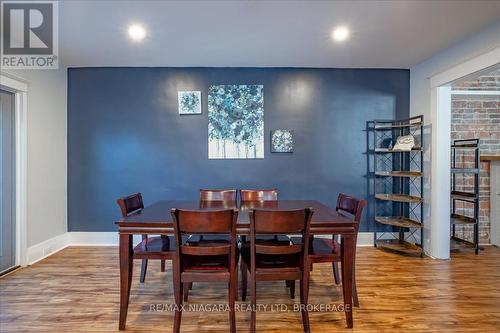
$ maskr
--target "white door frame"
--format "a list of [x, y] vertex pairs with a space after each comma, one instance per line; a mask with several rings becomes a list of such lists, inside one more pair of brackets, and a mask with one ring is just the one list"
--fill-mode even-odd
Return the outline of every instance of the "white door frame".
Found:
[[431, 101], [431, 107], [430, 111], [432, 126], [431, 141], [431, 152], [432, 156], [431, 169], [431, 207], [430, 244], [429, 253], [432, 257], [440, 259], [448, 259], [450, 255], [450, 160], [451, 150], [450, 146], [451, 140], [451, 90], [450, 83], [461, 78], [500, 63], [500, 46], [491, 50], [430, 77]]
[[27, 105], [28, 83], [25, 81], [7, 73], [0, 72], [0, 87], [15, 94], [15, 131], [16, 177], [16, 232], [15, 265], [25, 266], [28, 264], [27, 255]]

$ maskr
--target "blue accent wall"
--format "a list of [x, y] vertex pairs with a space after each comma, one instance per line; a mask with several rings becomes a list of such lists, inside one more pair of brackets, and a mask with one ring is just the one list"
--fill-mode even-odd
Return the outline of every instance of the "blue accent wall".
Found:
[[[118, 197], [138, 191], [142, 192], [146, 205], [161, 199], [198, 199], [198, 189], [203, 188], [278, 188], [281, 199], [316, 199], [334, 207], [339, 191], [361, 197], [367, 197], [367, 138], [365, 130], [367, 120], [406, 118], [409, 114], [409, 71], [390, 69], [312, 69], [290, 68], [73, 68], [68, 70], [68, 231], [117, 231], [114, 221], [120, 213], [115, 201]], [[214, 84], [263, 84], [265, 116], [265, 158], [254, 160], [208, 160], [208, 138], [207, 95], [208, 87]], [[177, 94], [178, 90], [202, 90], [202, 115], [178, 115]], [[295, 145], [293, 154], [270, 153], [270, 131], [274, 129], [294, 129]], [[360, 230], [367, 231], [375, 227], [366, 215]]]

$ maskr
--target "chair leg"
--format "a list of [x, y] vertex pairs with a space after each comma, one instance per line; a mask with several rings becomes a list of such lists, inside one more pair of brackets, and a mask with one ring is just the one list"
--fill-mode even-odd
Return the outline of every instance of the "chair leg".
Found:
[[181, 309], [183, 301], [182, 302], [183, 288], [183, 283], [180, 283], [180, 279], [176, 279], [174, 282], [174, 289], [176, 304], [174, 315], [174, 318], [173, 333], [179, 333], [180, 329], [182, 313]]
[[295, 298], [295, 280], [288, 280], [287, 282], [289, 283], [290, 291], [290, 298], [293, 299]]
[[148, 260], [149, 259], [143, 259], [141, 265], [140, 282], [143, 283], [144, 283], [146, 275]]
[[186, 302], [188, 301], [189, 293], [189, 287], [186, 282], [186, 284], [184, 284], [183, 293], [183, 301]]
[[230, 332], [232, 333], [236, 333], [236, 326], [235, 309], [235, 305], [237, 290], [237, 268], [234, 275], [230, 277], [229, 288], [229, 310]]
[[290, 281], [289, 280], [285, 280], [285, 282], [286, 288], [290, 288]]
[[306, 309], [308, 302], [308, 286], [305, 284], [308, 284], [308, 280], [304, 279], [300, 281], [299, 280], [300, 285], [300, 289], [301, 311], [303, 325], [303, 328], [305, 333], [310, 333], [309, 315], [308, 314], [307, 307]]
[[241, 295], [242, 301], [245, 301], [246, 300], [247, 292], [247, 274], [248, 274], [247, 270], [247, 266], [243, 259], [241, 259], [240, 266], [242, 278], [241, 279], [241, 283], [240, 287], [241, 291]]
[[251, 274], [251, 281], [252, 279], [251, 288], [251, 312], [250, 327], [250, 331], [251, 333], [255, 333], [256, 331], [256, 282], [256, 278], [255, 274]]
[[353, 265], [353, 275], [352, 279], [353, 283], [353, 293], [352, 291], [353, 297], [353, 303], [354, 307], [355, 307], [359, 308], [360, 306], [357, 291], [356, 276], [355, 272], [355, 268]]
[[340, 282], [340, 277], [339, 273], [338, 262], [332, 262], [332, 266], [334, 278], [335, 284], [337, 284], [337, 286]]
[[165, 272], [165, 260], [161, 260], [161, 272]]

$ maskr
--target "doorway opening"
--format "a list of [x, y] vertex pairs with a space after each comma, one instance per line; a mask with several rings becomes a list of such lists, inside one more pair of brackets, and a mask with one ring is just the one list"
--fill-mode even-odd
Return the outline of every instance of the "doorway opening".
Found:
[[0, 158], [0, 275], [13, 269], [16, 267], [16, 177], [15, 173], [16, 167], [15, 162], [16, 158], [15, 129], [15, 93], [5, 90], [0, 90], [0, 145], [1, 149]]
[[[452, 166], [452, 183], [457, 191], [464, 193], [472, 193], [474, 197], [457, 199], [452, 196], [452, 214], [455, 213], [456, 219], [452, 218], [452, 249], [465, 251], [464, 246], [471, 245], [478, 248], [480, 244], [487, 244], [500, 245], [500, 230], [498, 210], [498, 201], [500, 190], [498, 183], [500, 168], [500, 63], [455, 81], [451, 85], [451, 144], [459, 142], [472, 142], [463, 140], [475, 140], [478, 148], [452, 149], [452, 165], [454, 160], [464, 169]], [[453, 153], [457, 154], [453, 160]]]

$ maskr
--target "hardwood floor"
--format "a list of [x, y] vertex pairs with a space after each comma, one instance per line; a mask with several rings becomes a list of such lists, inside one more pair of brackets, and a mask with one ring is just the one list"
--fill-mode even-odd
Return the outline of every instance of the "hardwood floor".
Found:
[[[372, 248], [359, 248], [357, 262], [358, 286], [361, 308], [354, 311], [354, 330], [345, 329], [345, 316], [339, 312], [310, 313], [311, 332], [427, 332], [431, 331], [450, 332], [498, 332], [500, 325], [500, 248], [488, 247], [477, 256], [470, 251], [454, 254], [452, 261], [443, 261], [404, 257]], [[119, 288], [118, 249], [114, 247], [70, 247], [34, 265], [0, 279], [0, 332], [28, 331], [37, 332], [118, 332]], [[173, 313], [166, 311], [150, 311], [151, 304], [173, 304], [171, 266], [167, 264], [167, 273], [160, 273], [160, 261], [150, 261], [145, 284], [138, 283], [140, 261], [135, 263], [127, 327], [127, 331], [151, 331], [172, 332]], [[312, 274], [309, 303], [337, 305], [341, 303], [341, 287], [334, 285], [330, 264], [318, 264]], [[224, 312], [184, 312], [180, 332], [227, 332], [229, 328], [228, 315]], [[302, 326], [300, 312], [257, 312], [257, 332], [301, 332]], [[189, 304], [227, 303], [226, 285], [195, 284], [189, 296]], [[260, 282], [257, 302], [261, 304], [287, 304], [291, 308], [299, 299], [290, 300], [283, 282]], [[237, 317], [237, 329], [241, 332], [248, 331], [249, 312], [238, 312]]]

